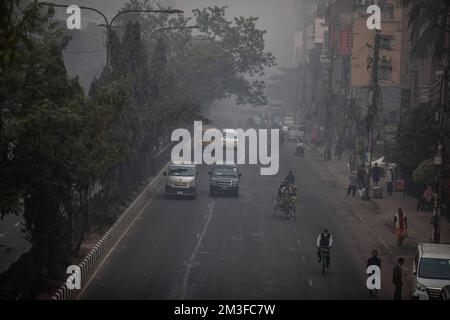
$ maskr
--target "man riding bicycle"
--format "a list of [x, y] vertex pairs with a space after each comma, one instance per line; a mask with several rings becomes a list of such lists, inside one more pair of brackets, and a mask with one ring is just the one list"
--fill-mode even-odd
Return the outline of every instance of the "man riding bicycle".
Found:
[[328, 249], [328, 251], [326, 265], [328, 269], [330, 266], [330, 250], [332, 246], [333, 240], [331, 233], [330, 234], [326, 228], [322, 233], [320, 233], [317, 239], [317, 246], [318, 250], [317, 253], [319, 261], [317, 262], [321, 263], [322, 262], [321, 257], [322, 259], [321, 253], [321, 249], [324, 248]]

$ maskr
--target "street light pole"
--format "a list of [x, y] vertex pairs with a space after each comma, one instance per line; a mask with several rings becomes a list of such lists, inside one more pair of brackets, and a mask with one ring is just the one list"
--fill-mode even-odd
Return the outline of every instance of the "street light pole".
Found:
[[[169, 13], [167, 14], [185, 13], [181, 10], [175, 9], [149, 10], [141, 10], [137, 9], [125, 10], [120, 12], [111, 18], [110, 22], [107, 18], [106, 15], [99, 10], [91, 7], [79, 6], [80, 9], [89, 10], [94, 12], [100, 15], [104, 19], [107, 31], [106, 50], [106, 67], [110, 70], [110, 62], [111, 36], [112, 26], [116, 18], [124, 14], [131, 13]], [[38, 2], [38, 4], [47, 6], [52, 7], [52, 6], [57, 7], [68, 8], [70, 5], [64, 5], [47, 2]]]
[[150, 34], [149, 39], [151, 39], [154, 35], [156, 33], [161, 31], [170, 30], [176, 30], [193, 29], [197, 29], [201, 27], [197, 25], [193, 25], [195, 26], [178, 27], [163, 27], [155, 30]]

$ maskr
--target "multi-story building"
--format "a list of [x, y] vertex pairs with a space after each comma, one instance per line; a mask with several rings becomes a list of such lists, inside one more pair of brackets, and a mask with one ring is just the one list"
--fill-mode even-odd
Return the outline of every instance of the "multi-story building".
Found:
[[328, 45], [329, 69], [332, 72], [328, 78], [328, 106], [331, 119], [330, 123], [331, 127], [329, 131], [330, 135], [331, 141], [343, 145], [350, 146], [350, 137], [352, 130], [348, 109], [349, 105], [350, 79], [351, 43], [352, 17], [353, 5], [352, 1], [341, 0], [337, 0], [329, 3], [327, 10], [326, 17], [329, 29]]
[[[402, 103], [402, 82], [401, 69], [409, 59], [404, 49], [407, 41], [404, 30], [405, 20], [404, 7], [396, 6], [393, 0], [377, 1], [382, 11], [382, 19], [380, 43], [378, 77], [380, 89], [380, 97], [378, 117], [374, 133], [374, 137], [378, 152], [383, 152], [383, 146], [385, 142], [394, 142], [396, 137]], [[368, 105], [371, 100], [372, 86], [371, 79], [373, 70], [374, 48], [375, 30], [367, 29], [367, 1], [357, 1], [353, 15], [351, 80], [352, 96], [355, 102], [362, 110], [362, 114], [366, 113]]]

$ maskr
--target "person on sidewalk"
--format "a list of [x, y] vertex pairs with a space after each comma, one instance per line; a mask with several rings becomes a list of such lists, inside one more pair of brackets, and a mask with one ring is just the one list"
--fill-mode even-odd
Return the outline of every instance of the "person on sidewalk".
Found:
[[425, 204], [429, 205], [433, 199], [434, 197], [434, 193], [433, 189], [429, 184], [423, 193], [422, 195], [421, 210], [422, 211], [424, 211], [425, 207]]
[[420, 194], [419, 195], [417, 204], [417, 208], [416, 211], [423, 211], [424, 209], [425, 200], [423, 195], [425, 194], [426, 189], [425, 185], [424, 187], [423, 185], [421, 190], [424, 191]]
[[358, 189], [361, 189], [365, 187], [365, 181], [364, 181], [366, 174], [366, 170], [364, 166], [365, 165], [361, 165], [358, 169], [357, 174], [358, 185]]
[[356, 163], [356, 156], [353, 150], [350, 154], [349, 159], [349, 165], [350, 173], [352, 173], [356, 168], [355, 169]]
[[375, 186], [379, 186], [378, 185], [380, 179], [381, 173], [381, 169], [378, 165], [378, 163], [375, 163], [373, 168], [372, 169], [371, 176], [372, 174], [372, 180]]
[[343, 149], [341, 145], [342, 144], [337, 144], [335, 148], [335, 157], [338, 158], [336, 159], [340, 161], [342, 156], [342, 149]]
[[402, 294], [403, 276], [403, 272], [402, 265], [404, 264], [404, 260], [401, 256], [397, 261], [396, 267], [395, 265], [393, 269], [393, 274], [394, 294], [394, 300], [401, 300], [402, 298]]
[[393, 190], [394, 184], [393, 186], [394, 178], [394, 173], [392, 168], [391, 167], [387, 173], [386, 179], [387, 185], [387, 196], [391, 196], [392, 198]]
[[351, 193], [353, 197], [355, 196], [357, 187], [357, 178], [355, 172], [351, 172], [353, 173], [349, 176], [349, 184], [347, 190], [347, 197], [350, 196]]
[[326, 161], [330, 161], [331, 159], [331, 151], [330, 147], [327, 147], [324, 152], [324, 160]]
[[406, 216], [403, 212], [402, 208], [398, 208], [398, 212], [397, 213], [394, 217], [394, 226], [396, 241], [398, 246], [401, 246], [403, 242], [407, 232], [407, 220]]

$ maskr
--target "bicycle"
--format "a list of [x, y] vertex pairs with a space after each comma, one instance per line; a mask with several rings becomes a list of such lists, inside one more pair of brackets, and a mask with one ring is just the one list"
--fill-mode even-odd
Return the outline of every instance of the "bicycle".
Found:
[[322, 266], [322, 274], [325, 274], [325, 271], [327, 267], [327, 264], [329, 260], [329, 253], [330, 249], [326, 247], [321, 247], [320, 250], [320, 254]]

